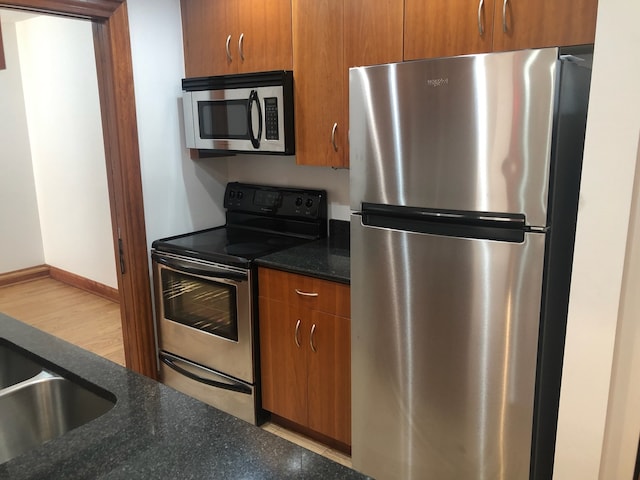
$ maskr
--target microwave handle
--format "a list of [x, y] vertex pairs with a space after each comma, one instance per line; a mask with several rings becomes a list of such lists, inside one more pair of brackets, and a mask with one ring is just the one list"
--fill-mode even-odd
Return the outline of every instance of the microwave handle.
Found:
[[[260, 139], [262, 136], [263, 123], [262, 118], [262, 112], [258, 95], [256, 90], [252, 90], [249, 97], [247, 110], [248, 114], [248, 126], [250, 139], [253, 146], [257, 150], [260, 146]], [[252, 117], [252, 103], [255, 103], [257, 107], [259, 123], [259, 127], [257, 136], [254, 136]]]

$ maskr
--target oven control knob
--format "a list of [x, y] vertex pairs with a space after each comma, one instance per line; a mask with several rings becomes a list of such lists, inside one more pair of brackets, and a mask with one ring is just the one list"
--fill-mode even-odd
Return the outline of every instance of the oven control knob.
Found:
[[313, 204], [313, 200], [310, 198], [308, 199], [307, 199], [306, 203], [306, 207], [311, 208]]
[[242, 191], [240, 191], [237, 193], [237, 197], [240, 201], [243, 198], [244, 194]]
[[303, 201], [302, 197], [297, 197], [295, 202], [296, 206], [300, 207], [303, 203]]
[[235, 199], [236, 193], [236, 192], [232, 190], [229, 193], [229, 197], [233, 199], [234, 197]]

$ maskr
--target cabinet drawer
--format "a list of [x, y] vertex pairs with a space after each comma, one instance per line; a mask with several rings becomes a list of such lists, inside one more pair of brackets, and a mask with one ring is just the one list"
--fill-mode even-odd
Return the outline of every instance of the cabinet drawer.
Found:
[[295, 274], [267, 268], [260, 267], [258, 284], [259, 296], [273, 300], [281, 301], [300, 308], [307, 308], [345, 317], [350, 319], [350, 286], [339, 283], [320, 279], [304, 275]]

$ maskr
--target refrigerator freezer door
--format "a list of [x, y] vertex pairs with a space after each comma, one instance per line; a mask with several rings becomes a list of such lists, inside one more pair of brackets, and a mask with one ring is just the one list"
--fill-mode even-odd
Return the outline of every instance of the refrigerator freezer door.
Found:
[[528, 225], [542, 226], [547, 224], [547, 203], [555, 96], [557, 90], [558, 48], [465, 56], [350, 69], [350, 190], [352, 210], [359, 211], [363, 202], [468, 211], [524, 213]]
[[351, 243], [359, 247], [352, 250], [352, 456], [354, 468], [377, 479], [500, 480], [529, 480], [537, 348], [545, 234], [527, 233], [523, 243], [448, 237], [366, 226], [362, 225], [360, 215], [351, 215]]

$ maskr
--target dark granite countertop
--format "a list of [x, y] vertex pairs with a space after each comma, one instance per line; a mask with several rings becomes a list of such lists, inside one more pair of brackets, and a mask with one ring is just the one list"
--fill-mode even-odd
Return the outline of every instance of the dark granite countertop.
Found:
[[258, 258], [255, 262], [259, 265], [295, 273], [307, 275], [341, 283], [350, 284], [350, 254], [349, 247], [348, 222], [331, 220], [330, 225], [330, 237], [315, 241]]
[[0, 479], [170, 479], [357, 479], [366, 478], [358, 473], [154, 381], [8, 317], [0, 312], [0, 337], [13, 343], [56, 365], [55, 371], [66, 376], [90, 382], [114, 394], [118, 401], [109, 412], [90, 422], [0, 465]]

